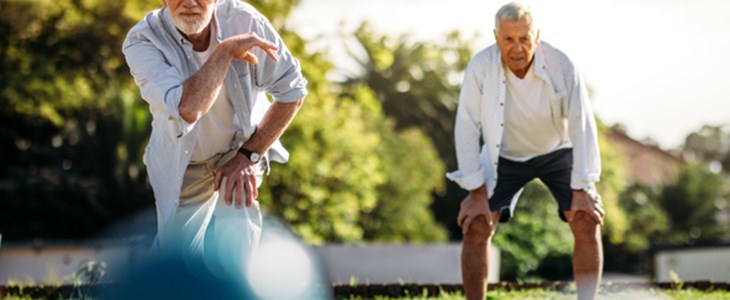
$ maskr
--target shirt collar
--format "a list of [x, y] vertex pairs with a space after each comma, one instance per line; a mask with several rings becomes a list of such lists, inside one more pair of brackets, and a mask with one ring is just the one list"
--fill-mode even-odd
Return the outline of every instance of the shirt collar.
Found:
[[543, 42], [540, 41], [535, 52], [535, 56], [533, 62], [535, 75], [541, 78], [546, 81], [550, 82], [549, 77], [547, 71], [545, 56], [543, 52]]

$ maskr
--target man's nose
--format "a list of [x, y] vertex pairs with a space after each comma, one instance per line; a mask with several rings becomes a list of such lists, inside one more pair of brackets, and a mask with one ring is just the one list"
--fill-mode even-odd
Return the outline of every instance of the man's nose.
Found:
[[521, 42], [520, 44], [519, 42], [515, 44], [514, 49], [518, 52], [523, 52], [525, 48], [525, 47]]
[[187, 7], [193, 7], [198, 6], [197, 0], [182, 0], [182, 6]]

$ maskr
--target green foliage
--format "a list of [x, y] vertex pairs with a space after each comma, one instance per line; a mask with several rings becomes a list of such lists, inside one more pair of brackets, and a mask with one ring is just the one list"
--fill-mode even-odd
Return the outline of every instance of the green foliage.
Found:
[[728, 237], [730, 230], [730, 223], [726, 221], [722, 222], [719, 218], [722, 213], [728, 214], [727, 202], [730, 196], [727, 179], [721, 174], [711, 172], [706, 164], [701, 162], [690, 162], [680, 173], [676, 183], [665, 187], [659, 199], [659, 204], [667, 214], [671, 223], [672, 231], [668, 241], [674, 243], [685, 243], [692, 244], [699, 240], [717, 240]]
[[[457, 169], [453, 141], [453, 129], [460, 86], [461, 74], [471, 58], [472, 52], [468, 40], [462, 38], [458, 32], [449, 33], [438, 43], [433, 42], [413, 41], [407, 34], [397, 38], [373, 32], [367, 22], [362, 24], [353, 34], [361, 51], [352, 51], [351, 57], [361, 66], [361, 72], [342, 82], [344, 86], [366, 85], [373, 90], [387, 117], [393, 118], [398, 129], [416, 128], [424, 133], [428, 137], [438, 153], [439, 160], [445, 164], [447, 170]], [[445, 183], [445, 188], [435, 193], [431, 208], [438, 221], [449, 230], [451, 240], [460, 238], [461, 232], [455, 221], [458, 211], [458, 202], [465, 197], [465, 192], [451, 181]], [[354, 53], [366, 53], [363, 57]]]
[[606, 133], [610, 129], [598, 120], [599, 144], [601, 155], [601, 163], [602, 169], [600, 181], [596, 184], [598, 193], [601, 195], [606, 213], [602, 232], [604, 240], [610, 244], [618, 244], [623, 242], [629, 227], [629, 217], [624, 209], [619, 204], [619, 197], [625, 189], [626, 181], [626, 170], [623, 169], [624, 163], [620, 153], [616, 146], [607, 142]]
[[647, 249], [651, 246], [661, 241], [661, 237], [666, 235], [670, 228], [668, 216], [658, 203], [660, 189], [638, 185], [633, 185], [622, 194], [620, 202], [624, 211], [631, 212], [630, 225], [632, 229], [626, 232], [623, 244], [628, 252], [636, 253]]
[[[427, 208], [430, 201], [429, 193], [439, 182], [441, 173], [433, 173], [434, 168], [442, 172], [443, 166], [437, 161], [431, 165], [421, 165], [412, 163], [435, 159], [434, 151], [429, 152], [429, 144], [421, 134], [408, 132], [398, 133], [390, 121], [386, 120], [368, 88], [362, 87], [353, 90], [350, 94], [339, 97], [315, 87], [310, 92], [303, 108], [282, 139], [291, 152], [291, 160], [284, 168], [275, 168], [268, 180], [268, 188], [263, 188], [262, 193], [271, 193], [261, 197], [267, 210], [287, 221], [297, 233], [310, 243], [337, 242], [355, 242], [365, 240], [392, 241], [435, 241], [444, 239], [445, 234], [433, 221]], [[397, 146], [402, 152], [389, 151]]]
[[357, 225], [362, 212], [370, 212], [379, 198], [375, 188], [386, 180], [383, 174], [379, 172], [381, 161], [374, 153], [380, 142], [380, 137], [374, 132], [368, 130], [365, 120], [368, 116], [368, 111], [351, 100], [339, 101], [332, 94], [310, 95], [304, 106], [282, 140], [291, 152], [291, 161], [284, 167], [274, 169], [268, 179], [268, 184], [271, 188], [271, 194], [261, 197], [267, 210], [285, 220], [307, 241], [313, 243], [322, 243], [327, 241], [350, 242], [362, 240], [362, 229]]
[[416, 242], [443, 241], [447, 239], [447, 232], [435, 222], [433, 215], [429, 208], [432, 198], [431, 191], [435, 188], [443, 188], [443, 181], [444, 167], [430, 141], [420, 130], [411, 129], [395, 132], [392, 120], [384, 120], [381, 129], [382, 144], [376, 149], [376, 155], [382, 158], [383, 171], [386, 175], [386, 181], [379, 186], [380, 200], [370, 214], [364, 215], [361, 224], [367, 240], [397, 242]]
[[699, 130], [688, 135], [685, 140], [683, 151], [687, 156], [710, 163], [718, 163], [722, 166], [722, 170], [726, 173], [730, 173], [730, 127], [726, 126], [719, 126], [705, 125]]
[[[375, 99], [372, 89], [362, 85], [352, 85], [341, 90], [341, 94], [336, 94], [327, 82], [326, 75], [332, 68], [321, 53], [310, 53], [305, 50], [305, 41], [285, 28], [280, 31], [292, 53], [300, 59], [305, 77], [309, 80], [309, 93], [301, 110], [282, 138], [282, 142], [291, 152], [291, 161], [283, 167], [276, 166], [264, 183], [261, 197], [265, 209], [284, 220], [308, 243], [376, 241], [400, 242], [435, 241], [445, 240], [445, 231], [436, 224], [428, 208], [431, 191], [443, 184], [443, 167], [425, 136], [419, 132], [411, 130], [397, 131], [394, 124], [383, 115], [382, 105]], [[418, 164], [428, 160], [432, 164]]]
[[299, 4], [300, 0], [253, 0], [251, 1], [245, 1], [253, 6], [269, 19], [274, 26], [278, 28], [283, 28], [286, 20], [286, 17], [290, 14], [291, 10]]
[[453, 147], [453, 129], [460, 85], [460, 76], [471, 58], [472, 54], [468, 41], [464, 40], [458, 32], [449, 33], [440, 43], [411, 42], [406, 34], [397, 39], [385, 35], [379, 35], [373, 32], [367, 23], [363, 23], [353, 34], [364, 51], [366, 57], [359, 57], [352, 55], [362, 69], [363, 73], [348, 79], [344, 84], [349, 85], [367, 84], [375, 92], [377, 100], [382, 103], [384, 113], [395, 119], [397, 128], [417, 127], [428, 134], [441, 157], [449, 168], [455, 168], [456, 162]]
[[[0, 209], [0, 226], [11, 240], [30, 235], [41, 236], [78, 236], [88, 234], [113, 220], [151, 202], [151, 195], [147, 187], [141, 161], [142, 149], [148, 135], [148, 113], [137, 97], [137, 92], [122, 57], [120, 46], [127, 29], [135, 22], [127, 17], [127, 2], [79, 1], [1, 1], [0, 7], [4, 13], [0, 17], [0, 55], [3, 67], [0, 71], [0, 117], [4, 121], [0, 126], [0, 139], [7, 141], [0, 146], [7, 162], [0, 175], [7, 188], [0, 191], [5, 209]], [[29, 226], [17, 226], [17, 224], [33, 224]]]

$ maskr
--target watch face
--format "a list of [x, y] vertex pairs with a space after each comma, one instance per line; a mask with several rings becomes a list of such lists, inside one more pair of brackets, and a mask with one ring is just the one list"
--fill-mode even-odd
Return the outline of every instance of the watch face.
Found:
[[250, 160], [254, 163], [258, 163], [258, 162], [260, 159], [260, 155], [258, 153], [254, 152], [250, 154]]

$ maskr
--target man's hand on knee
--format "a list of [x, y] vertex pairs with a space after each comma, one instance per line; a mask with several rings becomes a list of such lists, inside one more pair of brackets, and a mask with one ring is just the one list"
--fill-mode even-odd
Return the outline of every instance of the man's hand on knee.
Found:
[[577, 212], [582, 211], [586, 212], [597, 224], [604, 225], [605, 210], [603, 209], [602, 200], [599, 194], [593, 191], [582, 191], [573, 190], [571, 210], [564, 212], [566, 219], [571, 222]]
[[457, 223], [462, 229], [463, 234], [467, 233], [473, 221], [480, 216], [484, 216], [487, 227], [492, 225], [491, 215], [488, 202], [488, 197], [486, 187], [483, 186], [470, 192], [469, 194], [461, 203], [459, 214], [457, 218]]
[[245, 205], [250, 208], [254, 201], [258, 196], [257, 184], [256, 180], [255, 164], [238, 152], [233, 158], [222, 166], [216, 169], [216, 175], [214, 181], [214, 190], [218, 191], [220, 189], [223, 177], [227, 179], [224, 189], [224, 200], [227, 205], [231, 205], [234, 191], [236, 192], [236, 201], [235, 206], [239, 208], [243, 207], [243, 198], [245, 193], [246, 200]]

